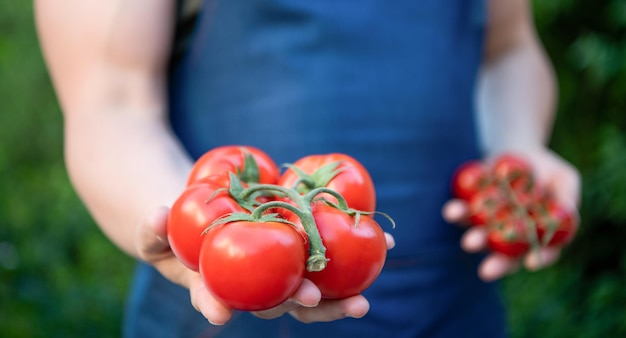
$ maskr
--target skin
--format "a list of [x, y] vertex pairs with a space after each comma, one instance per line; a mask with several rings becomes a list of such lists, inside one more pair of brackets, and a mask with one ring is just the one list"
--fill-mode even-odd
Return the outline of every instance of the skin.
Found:
[[[35, 0], [35, 15], [41, 46], [64, 115], [66, 164], [73, 185], [101, 229], [121, 250], [152, 265], [166, 278], [189, 289], [192, 304], [213, 324], [225, 324], [233, 312], [215, 300], [203, 285], [198, 274], [184, 267], [170, 252], [165, 229], [168, 209], [183, 188], [193, 162], [167, 124], [166, 68], [173, 32], [174, 0], [97, 1], [93, 0]], [[539, 175], [555, 185], [564, 200], [578, 201], [577, 172], [545, 147], [551, 125], [555, 98], [553, 75], [534, 32], [528, 7], [523, 0], [493, 1], [489, 5], [489, 16], [492, 27], [488, 36], [484, 71], [481, 84], [483, 141], [488, 156], [510, 149], [522, 151], [536, 167]], [[370, 304], [360, 295], [340, 300], [322, 300], [318, 288], [306, 280], [291, 300], [273, 309], [255, 314], [262, 318], [274, 318], [288, 313], [302, 322], [330, 321], [346, 317], [360, 318], [367, 313]], [[517, 263], [496, 257], [486, 259], [479, 274], [487, 279], [497, 278], [513, 270]], [[444, 208], [444, 216], [451, 222], [461, 222], [465, 216], [464, 204], [451, 200]], [[468, 231], [462, 246], [471, 252], [481, 249], [481, 235]], [[393, 238], [387, 234], [387, 248], [393, 247]]]

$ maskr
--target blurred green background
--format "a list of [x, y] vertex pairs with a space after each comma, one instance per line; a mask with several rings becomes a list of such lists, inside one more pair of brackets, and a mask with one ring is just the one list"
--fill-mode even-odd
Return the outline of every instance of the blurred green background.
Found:
[[[0, 8], [0, 337], [119, 337], [119, 328], [133, 262], [109, 243], [95, 225], [71, 188], [63, 164], [61, 114], [41, 57], [33, 23], [31, 1], [4, 1]], [[534, 2], [539, 32], [555, 65], [560, 84], [560, 107], [551, 147], [579, 168], [583, 174], [582, 228], [577, 239], [565, 252], [556, 266], [536, 273], [521, 272], [504, 280], [503, 293], [508, 305], [512, 337], [626, 337], [626, 157], [626, 0], [553, 0]]]

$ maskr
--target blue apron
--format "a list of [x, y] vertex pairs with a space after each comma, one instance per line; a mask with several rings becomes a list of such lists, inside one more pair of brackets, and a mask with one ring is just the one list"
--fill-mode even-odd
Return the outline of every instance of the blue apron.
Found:
[[341, 152], [354, 156], [370, 171], [377, 189], [377, 209], [392, 215], [398, 226], [392, 230], [382, 218], [379, 223], [395, 236], [397, 246], [389, 252], [386, 266], [377, 281], [364, 293], [372, 305], [365, 319], [347, 319], [329, 323], [301, 324], [287, 315], [271, 321], [257, 319], [246, 313], [237, 313], [226, 327], [213, 327], [191, 307], [188, 292], [167, 282], [149, 266], [139, 265], [128, 308], [125, 335], [135, 337], [344, 337], [491, 337], [504, 336], [504, 312], [494, 285], [481, 282], [475, 274], [480, 257], [466, 254], [459, 249], [461, 230], [441, 219], [441, 207], [449, 197], [449, 182], [452, 172], [462, 161], [479, 156], [474, 116], [474, 96], [476, 77], [480, 65], [486, 12], [482, 0], [359, 1], [248, 0], [206, 1], [185, 55], [170, 69], [170, 120], [175, 132], [192, 156], [197, 157], [212, 147], [230, 144], [249, 144], [263, 149], [280, 164], [292, 162], [306, 155]]

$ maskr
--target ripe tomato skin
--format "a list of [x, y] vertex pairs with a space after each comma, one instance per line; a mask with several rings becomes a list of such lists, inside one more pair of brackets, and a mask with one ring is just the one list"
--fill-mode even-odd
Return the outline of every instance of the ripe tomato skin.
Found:
[[482, 189], [488, 182], [488, 172], [484, 163], [477, 160], [471, 160], [460, 165], [454, 173], [452, 181], [452, 192], [455, 197], [468, 201]]
[[[535, 215], [537, 234], [541, 242], [548, 246], [557, 246], [570, 243], [573, 239], [577, 231], [577, 219], [576, 215], [559, 204], [555, 201], [549, 201], [545, 206], [545, 214]], [[551, 239], [543, 238], [549, 235], [552, 230]], [[547, 239], [547, 243], [543, 242]]]
[[469, 213], [468, 217], [471, 225], [475, 225], [482, 226], [487, 225], [509, 213], [508, 206], [505, 199], [501, 194], [497, 186], [491, 185], [477, 192], [468, 202]]
[[245, 212], [244, 208], [240, 207], [236, 201], [225, 191], [215, 192], [224, 188], [220, 183], [221, 179], [217, 177], [214, 183], [210, 179], [186, 188], [171, 207], [167, 223], [168, 240], [175, 256], [186, 266], [191, 270], [198, 271], [199, 267], [199, 256], [202, 240], [202, 233], [214, 220], [226, 214], [234, 212]]
[[512, 189], [518, 191], [528, 191], [534, 186], [532, 168], [529, 163], [522, 158], [516, 155], [508, 153], [504, 153], [495, 158], [492, 165], [492, 169], [494, 178], [503, 182], [508, 182]]
[[275, 222], [258, 222], [238, 221], [215, 226], [205, 234], [200, 254], [200, 274], [206, 286], [219, 301], [234, 309], [244, 311], [260, 311], [274, 307], [286, 301], [299, 287], [304, 276], [306, 254], [303, 236], [292, 225]]
[[[349, 207], [357, 210], [371, 212], [375, 211], [376, 205], [376, 195], [373, 181], [369, 173], [363, 165], [354, 158], [348, 155], [340, 153], [333, 153], [321, 155], [310, 155], [297, 160], [293, 165], [297, 167], [305, 173], [310, 175], [323, 166], [335, 162], [342, 162], [338, 168], [340, 172], [324, 186], [340, 193], [345, 199]], [[299, 178], [298, 174], [292, 169], [287, 169], [279, 179], [278, 184], [284, 187], [292, 188]], [[322, 195], [330, 201], [335, 201], [335, 199], [327, 195]], [[321, 186], [316, 186], [306, 190], [305, 192]]]
[[276, 184], [280, 175], [280, 171], [275, 163], [268, 154], [257, 148], [250, 146], [246, 146], [228, 145], [214, 148], [208, 151], [196, 160], [189, 175], [187, 183], [188, 186], [205, 177], [216, 174], [221, 174], [227, 172], [231, 172], [237, 174], [243, 171], [246, 153], [252, 155], [257, 165], [259, 173], [258, 182], [249, 182], [250, 178], [242, 178], [247, 183], [261, 183]]
[[326, 248], [327, 265], [325, 269], [319, 272], [306, 272], [304, 276], [316, 284], [322, 293], [322, 297], [332, 299], [340, 299], [359, 294], [373, 283], [380, 273], [386, 260], [386, 242], [383, 230], [373, 218], [369, 216], [361, 215], [359, 224], [355, 226], [355, 218], [338, 209], [319, 203], [312, 206], [313, 215], [323, 243]]
[[[195, 181], [194, 181], [192, 185], [199, 184], [208, 184], [212, 185], [216, 187], [220, 187], [228, 189], [230, 186], [230, 178], [228, 174], [227, 173], [223, 173], [221, 174], [214, 174], [204, 177], [201, 178]], [[190, 186], [189, 184], [188, 187]]]
[[512, 218], [496, 227], [492, 228], [488, 230], [487, 239], [487, 245], [492, 250], [510, 257], [516, 258], [521, 256], [528, 252], [531, 246], [527, 239], [523, 221], [523, 220]]

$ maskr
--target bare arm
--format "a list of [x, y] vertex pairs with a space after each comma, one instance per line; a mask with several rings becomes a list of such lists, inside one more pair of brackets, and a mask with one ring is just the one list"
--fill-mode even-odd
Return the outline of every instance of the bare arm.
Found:
[[[232, 310], [219, 303], [204, 286], [198, 273], [185, 268], [173, 255], [167, 242], [166, 223], [168, 207], [183, 190], [192, 162], [173, 134], [167, 122], [166, 71], [173, 29], [174, 0], [114, 0], [108, 1], [86, 0], [38, 0], [36, 4], [36, 19], [43, 51], [64, 114], [66, 162], [72, 182], [90, 212], [107, 236], [124, 251], [151, 264], [168, 279], [189, 289], [192, 305], [214, 324], [223, 324], [232, 316]], [[361, 317], [369, 310], [369, 302], [360, 295], [341, 300], [322, 301], [319, 289], [311, 282], [305, 280], [294, 296], [284, 304], [256, 315], [263, 318], [275, 318], [287, 312], [301, 321], [331, 321], [349, 316]]]
[[134, 241], [136, 229], [148, 212], [160, 205], [169, 205], [183, 187], [191, 161], [173, 136], [166, 122], [165, 67], [169, 54], [175, 0], [96, 1], [64, 0], [36, 1], [36, 21], [45, 58], [63, 110], [65, 125], [65, 153], [67, 166], [73, 184], [92, 215], [107, 236], [126, 252], [137, 257]]
[[490, 0], [489, 5], [489, 13], [488, 32], [486, 40], [484, 65], [479, 84], [479, 114], [483, 147], [488, 155], [507, 149], [529, 149], [543, 147], [548, 141], [551, 132], [557, 94], [553, 70], [535, 31], [530, 5], [526, 0]]
[[[484, 63], [480, 79], [478, 96], [479, 102], [478, 117], [482, 146], [486, 157], [492, 157], [504, 152], [513, 152], [526, 158], [533, 166], [535, 175], [540, 183], [550, 187], [561, 203], [573, 209], [579, 200], [580, 188], [580, 176], [575, 168], [547, 148], [553, 125], [557, 95], [554, 72], [535, 31], [530, 5], [527, 0], [490, 0], [488, 30], [485, 47]], [[518, 260], [497, 253], [489, 255], [480, 265], [478, 273], [485, 280], [494, 280], [517, 270], [521, 264]], [[560, 248], [547, 247], [541, 249], [539, 254], [533, 252], [525, 257], [523, 262], [527, 268], [534, 270], [555, 262], [560, 255]], [[486, 230], [482, 227], [471, 227], [463, 236], [461, 246], [468, 252], [484, 251], [486, 244]], [[453, 200], [444, 205], [443, 214], [449, 222], [458, 222], [466, 217], [467, 207], [464, 202]]]

